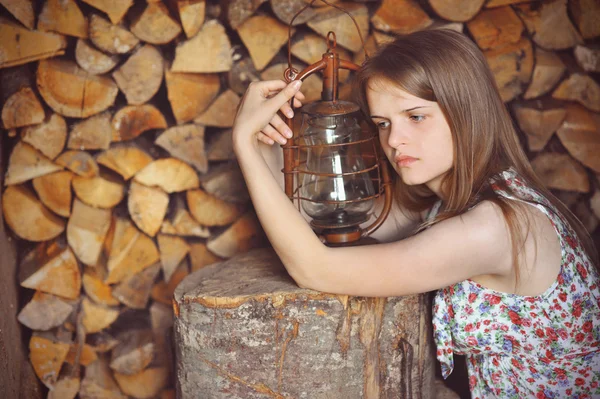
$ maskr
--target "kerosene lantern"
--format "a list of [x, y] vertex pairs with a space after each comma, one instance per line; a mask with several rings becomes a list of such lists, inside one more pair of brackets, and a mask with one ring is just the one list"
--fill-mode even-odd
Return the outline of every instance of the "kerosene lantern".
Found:
[[[287, 122], [294, 135], [283, 147], [284, 159], [285, 192], [292, 201], [296, 201], [311, 219], [311, 226], [325, 244], [332, 245], [358, 244], [383, 223], [391, 207], [391, 185], [387, 163], [381, 154], [376, 132], [368, 125], [362, 116], [358, 105], [352, 102], [339, 99], [338, 86], [339, 69], [358, 70], [359, 66], [349, 61], [340, 59], [336, 50], [336, 37], [334, 32], [329, 32], [327, 38], [327, 50], [319, 61], [299, 72], [291, 66], [291, 39], [288, 43], [288, 57], [289, 65], [284, 74], [286, 81], [302, 80], [315, 73], [322, 73], [323, 83], [322, 99], [305, 105]], [[383, 209], [374, 222], [363, 228], [372, 217], [375, 198], [385, 194], [385, 201]], [[296, 14], [290, 23], [290, 29], [295, 18], [317, 0], [314, 0]], [[326, 4], [344, 11], [354, 20], [351, 15], [339, 7], [322, 0]], [[302, 118], [298, 123], [294, 123], [294, 118]]]

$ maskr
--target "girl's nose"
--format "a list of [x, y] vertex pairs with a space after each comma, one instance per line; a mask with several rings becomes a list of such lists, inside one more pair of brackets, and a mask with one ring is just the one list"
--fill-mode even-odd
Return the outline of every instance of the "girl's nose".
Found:
[[407, 139], [406, 134], [404, 131], [404, 129], [400, 128], [397, 125], [391, 128], [390, 134], [388, 138], [388, 145], [391, 147], [396, 148], [400, 146], [404, 145], [407, 143]]

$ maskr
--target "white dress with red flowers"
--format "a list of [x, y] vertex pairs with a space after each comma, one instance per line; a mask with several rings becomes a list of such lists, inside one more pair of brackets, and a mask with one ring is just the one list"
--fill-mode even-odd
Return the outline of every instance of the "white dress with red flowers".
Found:
[[471, 280], [466, 280], [438, 291], [434, 300], [433, 317], [434, 337], [437, 347], [437, 357], [441, 364], [442, 375], [446, 378], [453, 370], [453, 353], [466, 355], [472, 399], [495, 398], [507, 399], [512, 398], [600, 398], [600, 276], [564, 218], [558, 214], [548, 200], [523, 182], [512, 169], [501, 174], [516, 196], [512, 196], [492, 185], [497, 193], [511, 199], [525, 201], [538, 208], [548, 216], [559, 236], [562, 254], [561, 270], [554, 283], [542, 294], [535, 296], [524, 296], [500, 292], [485, 287]]

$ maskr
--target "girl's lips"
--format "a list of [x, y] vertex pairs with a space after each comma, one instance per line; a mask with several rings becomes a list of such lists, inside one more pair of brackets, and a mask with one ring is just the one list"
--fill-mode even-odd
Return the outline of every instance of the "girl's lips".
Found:
[[395, 159], [395, 160], [398, 166], [401, 167], [405, 167], [409, 166], [413, 163], [419, 159], [407, 156], [401, 156], [396, 158]]

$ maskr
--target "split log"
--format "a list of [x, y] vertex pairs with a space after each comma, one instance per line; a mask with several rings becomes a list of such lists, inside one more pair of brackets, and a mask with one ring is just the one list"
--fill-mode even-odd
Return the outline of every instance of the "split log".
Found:
[[600, 190], [596, 190], [594, 194], [590, 199], [590, 208], [593, 212], [597, 218], [600, 218]]
[[155, 44], [166, 44], [170, 42], [180, 34], [182, 29], [178, 22], [171, 17], [166, 6], [159, 2], [148, 2], [146, 7], [142, 13], [132, 19], [130, 26], [131, 32], [141, 40], [148, 43]]
[[160, 228], [167, 211], [169, 200], [169, 196], [164, 190], [159, 187], [150, 187], [132, 180], [128, 195], [128, 208], [131, 218], [137, 227], [149, 236], [154, 237]]
[[141, 170], [135, 175], [134, 180], [149, 187], [155, 186], [159, 187], [168, 193], [178, 192], [198, 188], [199, 184], [198, 176], [194, 169], [184, 162], [175, 158], [163, 158], [154, 161]]
[[[354, 53], [352, 60], [356, 65], [362, 65], [366, 58], [365, 51], [370, 55], [375, 53], [380, 44], [378, 40], [381, 37], [393, 38], [393, 36], [384, 34], [380, 32], [373, 30], [373, 34], [365, 39], [365, 48], [358, 52]], [[302, 88], [301, 92], [304, 92], [304, 88]]]
[[[354, 52], [360, 51], [362, 48], [360, 37], [355, 24], [344, 12], [336, 9], [327, 9], [308, 22], [306, 25], [323, 37], [327, 37], [329, 31], [336, 31], [337, 44], [346, 48]], [[364, 39], [369, 31], [369, 16], [367, 6], [360, 4], [348, 3], [345, 8], [354, 18]]]
[[77, 356], [79, 351], [79, 363], [83, 366], [87, 366], [91, 364], [96, 361], [98, 357], [93, 347], [87, 344], [82, 345], [80, 350], [80, 346], [76, 343], [72, 344], [68, 353], [65, 359], [66, 363], [73, 365], [77, 362]]
[[553, 0], [539, 4], [525, 4], [515, 6], [515, 9], [525, 24], [534, 42], [545, 49], [566, 49], [582, 43], [582, 38], [572, 24], [567, 14], [567, 0]]
[[276, 19], [266, 15], [257, 15], [249, 18], [238, 27], [237, 31], [241, 39], [248, 51], [255, 67], [259, 71], [264, 69], [288, 40], [288, 26], [280, 22]]
[[75, 58], [78, 65], [87, 72], [93, 75], [97, 75], [106, 73], [112, 70], [116, 66], [119, 61], [119, 57], [117, 55], [107, 54], [90, 45], [88, 41], [80, 38], [77, 42], [75, 50]]
[[566, 116], [566, 110], [560, 109], [539, 110], [518, 105], [515, 105], [514, 110], [516, 118], [520, 128], [527, 136], [528, 140], [528, 144], [530, 151], [541, 151], [550, 139], [553, 134], [562, 124]]
[[210, 236], [209, 229], [201, 225], [189, 214], [181, 197], [175, 197], [172, 202], [173, 208], [170, 215], [163, 221], [163, 225], [161, 227], [161, 233], [171, 235], [188, 236], [192, 236], [206, 238]]
[[507, 44], [516, 43], [520, 40], [523, 29], [523, 24], [515, 12], [511, 7], [500, 7], [481, 11], [477, 16], [466, 24], [469, 31], [481, 49], [488, 49], [501, 47]]
[[513, 99], [517, 96], [522, 93], [524, 84], [528, 83], [533, 69], [533, 55], [531, 42], [524, 38], [517, 43], [508, 45], [501, 48], [485, 51], [484, 54], [493, 73], [503, 101], [507, 102]]
[[548, 153], [542, 153], [530, 162], [535, 172], [540, 178], [546, 187], [561, 190], [582, 192], [586, 193], [590, 191], [590, 185], [585, 168], [571, 158], [568, 154]]
[[536, 46], [535, 53], [535, 66], [529, 87], [528, 88], [524, 95], [525, 99], [535, 98], [547, 93], [557, 84], [566, 69], [566, 67], [559, 57], [555, 53], [546, 51]]
[[557, 87], [552, 94], [552, 97], [558, 99], [576, 101], [592, 111], [600, 112], [600, 86], [594, 79], [587, 75], [578, 73], [575, 73], [570, 76]]
[[[237, 399], [251, 397], [258, 391], [267, 392], [265, 396], [325, 398], [335, 392], [335, 398], [377, 397], [400, 398], [417, 397], [432, 398], [436, 364], [430, 326], [430, 303], [428, 294], [386, 298], [365, 298], [334, 295], [299, 288], [289, 276], [273, 251], [261, 250], [242, 255], [232, 260], [205, 268], [188, 277], [176, 290], [174, 302], [178, 373], [187, 373], [188, 378], [178, 380], [178, 392], [183, 396]], [[230, 388], [225, 392], [220, 391], [221, 383]], [[323, 365], [323, 369], [315, 368], [315, 364]]]
[[76, 175], [84, 177], [96, 177], [99, 173], [99, 169], [98, 165], [89, 153], [85, 151], [79, 151], [69, 150], [64, 152], [55, 160], [56, 164], [65, 167], [75, 173]]
[[96, 47], [102, 51], [112, 54], [123, 54], [129, 52], [138, 45], [139, 39], [133, 34], [121, 25], [114, 25], [104, 18], [93, 13], [90, 19], [89, 38]]
[[255, 67], [251, 58], [245, 56], [237, 60], [234, 57], [234, 62], [227, 76], [228, 78], [228, 87], [239, 95], [243, 95], [251, 83], [260, 80], [259, 74]]
[[121, 374], [130, 375], [137, 374], [146, 368], [151, 362], [153, 358], [155, 350], [151, 330], [133, 329], [120, 334], [116, 337], [119, 343], [112, 351], [111, 355], [110, 368], [116, 372]]
[[240, 103], [241, 99], [236, 93], [231, 90], [227, 90], [218, 97], [204, 112], [194, 119], [194, 122], [200, 124], [208, 126], [225, 127], [232, 127], [235, 117], [236, 111]]
[[228, 161], [236, 158], [236, 156], [233, 148], [232, 133], [232, 129], [226, 129], [211, 134], [208, 138], [206, 144], [206, 152], [208, 161]]
[[231, 28], [235, 30], [246, 20], [253, 15], [258, 8], [268, 0], [231, 0], [226, 3], [226, 10], [227, 20]]
[[480, 0], [470, 1], [466, 3], [462, 2], [457, 3], [456, 1], [448, 0], [429, 0], [430, 5], [437, 15], [447, 20], [459, 22], [464, 22], [470, 20], [477, 15], [486, 0]]
[[2, 110], [2, 121], [5, 129], [9, 129], [42, 123], [45, 118], [44, 110], [36, 95], [30, 87], [24, 87], [8, 98], [4, 104]]
[[155, 144], [165, 149], [170, 155], [183, 161], [193, 166], [198, 172], [205, 173], [208, 171], [208, 163], [204, 143], [204, 133], [205, 129], [202, 125], [189, 124], [188, 125], [176, 126], [170, 128], [165, 131], [155, 140]]
[[58, 114], [53, 113], [47, 120], [37, 125], [24, 128], [21, 132], [21, 140], [31, 145], [43, 154], [50, 159], [54, 159], [63, 151], [67, 137], [67, 127], [64, 118]]
[[160, 254], [162, 268], [165, 282], [168, 282], [175, 271], [177, 267], [189, 252], [190, 251], [190, 247], [185, 240], [179, 237], [159, 234], [157, 238]]
[[[322, 59], [322, 55], [327, 52], [327, 41], [321, 36], [311, 33], [306, 33], [299, 38], [296, 34], [296, 40], [293, 41], [291, 48], [292, 54], [304, 62], [310, 65]], [[352, 58], [351, 53], [341, 47], [335, 49], [342, 60], [351, 60]], [[344, 69], [339, 69], [339, 82], [345, 82], [349, 75], [349, 71]]]
[[152, 331], [153, 331], [155, 335], [162, 334], [164, 335], [166, 331], [172, 328], [174, 320], [173, 314], [173, 310], [172, 306], [165, 305], [159, 302], [153, 302], [149, 310], [150, 314]]
[[107, 265], [108, 271], [108, 275], [105, 282], [109, 284], [117, 283], [122, 281], [130, 276], [134, 275], [148, 267], [159, 261], [159, 253], [153, 241], [147, 236], [134, 227], [128, 219], [117, 218], [114, 235]]
[[121, 303], [113, 296], [113, 290], [111, 286], [104, 283], [94, 268], [86, 267], [82, 280], [85, 293], [92, 301], [100, 305], [109, 306], [117, 306]]
[[83, 150], [108, 149], [110, 145], [112, 137], [112, 133], [111, 120], [112, 116], [110, 112], [107, 111], [93, 116], [75, 124], [72, 126], [67, 144], [67, 148], [72, 149]]
[[592, 234], [596, 229], [600, 223], [598, 219], [590, 209], [585, 201], [580, 201], [574, 206], [573, 211], [574, 215], [581, 221], [583, 225], [586, 229], [589, 234]]
[[42, 383], [49, 388], [53, 387], [57, 381], [61, 367], [66, 357], [70, 347], [69, 343], [57, 341], [49, 336], [43, 335], [33, 335], [30, 340], [29, 345], [29, 358], [36, 374]]
[[150, 163], [153, 161], [153, 158], [145, 152], [134, 145], [125, 144], [121, 145], [113, 146], [108, 150], [97, 155], [96, 159], [97, 163], [102, 165], [116, 172], [123, 177], [124, 180], [128, 180]]
[[178, 73], [170, 71], [165, 71], [165, 78], [169, 102], [177, 123], [180, 124], [188, 122], [192, 120], [205, 110], [216, 97], [220, 89], [220, 79], [218, 74], [214, 74]]
[[105, 332], [97, 332], [99, 333], [90, 334], [86, 336], [86, 340], [89, 345], [94, 349], [96, 353], [104, 353], [112, 350], [119, 342], [113, 337], [109, 334]]
[[209, 73], [225, 72], [231, 69], [232, 62], [231, 55], [231, 44], [224, 27], [217, 20], [211, 20], [206, 22], [196, 36], [177, 45], [174, 59], [171, 70], [174, 72], [186, 72]]
[[75, 399], [80, 389], [80, 378], [75, 377], [66, 376], [59, 379], [53, 387], [49, 390], [48, 394], [47, 399]]
[[19, 277], [21, 287], [37, 290], [69, 299], [75, 299], [79, 297], [81, 286], [81, 276], [78, 264], [74, 254], [63, 239], [40, 244], [33, 250], [28, 253], [22, 261], [19, 268]]
[[81, 388], [79, 394], [81, 399], [125, 399], [128, 397], [123, 394], [113, 377], [113, 373], [109, 367], [108, 359], [104, 357], [99, 357], [97, 361], [91, 364], [85, 368], [85, 376], [81, 383]]
[[118, 24], [123, 18], [129, 9], [133, 4], [133, 0], [81, 0], [84, 2], [99, 10], [105, 12], [110, 19], [113, 24]]
[[60, 216], [69, 217], [71, 213], [71, 204], [72, 200], [71, 185], [73, 173], [69, 171], [60, 171], [38, 177], [33, 179], [33, 186], [41, 202], [52, 211]]
[[156, 277], [160, 271], [160, 265], [157, 263], [128, 278], [117, 285], [113, 290], [113, 294], [120, 302], [133, 309], [145, 309]]
[[67, 40], [61, 35], [48, 32], [36, 31], [27, 29], [9, 20], [0, 17], [0, 49], [2, 50], [3, 56], [0, 62], [0, 68], [5, 68], [25, 64], [34, 61], [57, 56], [64, 54], [67, 46]]
[[39, 330], [46, 331], [62, 325], [73, 311], [73, 305], [57, 296], [44, 293], [38, 290], [31, 300], [19, 313], [17, 318], [20, 323], [33, 330]]
[[114, 207], [122, 201], [124, 197], [124, 184], [120, 181], [107, 174], [101, 173], [99, 176], [88, 178], [87, 177], [75, 176], [72, 183], [73, 189], [77, 197], [84, 203], [93, 207], [109, 209]]
[[580, 46], [579, 45], [575, 47], [574, 54], [578, 64], [587, 72], [600, 72], [600, 49], [596, 48]]
[[37, 72], [37, 85], [40, 93], [48, 105], [56, 112], [67, 117], [80, 118], [85, 118], [101, 112], [113, 105], [118, 89], [114, 81], [104, 76], [91, 75], [77, 66], [75, 62], [63, 59], [40, 60]]
[[250, 198], [242, 173], [237, 163], [228, 163], [212, 168], [210, 172], [202, 177], [201, 182], [202, 189], [208, 193], [223, 201], [242, 204], [249, 202]]
[[96, 208], [87, 205], [77, 199], [74, 199], [72, 213], [67, 226], [67, 239], [70, 246], [79, 260], [86, 265], [95, 266], [99, 259], [103, 246], [104, 241], [110, 227], [111, 219], [111, 210]]
[[14, 17], [26, 27], [31, 30], [35, 30], [35, 18], [33, 0], [0, 0], [0, 4], [4, 6]]
[[[304, 0], [270, 0], [271, 9], [278, 19], [288, 25], [292, 22], [292, 19], [306, 4]], [[312, 8], [309, 7], [294, 19], [293, 26], [301, 25], [304, 24], [316, 16], [316, 11]]]
[[600, 5], [597, 1], [591, 0], [571, 0], [569, 3], [569, 10], [573, 19], [579, 30], [579, 31], [584, 39], [591, 39], [600, 36], [600, 25], [598, 22], [600, 19]]
[[198, 242], [199, 243], [190, 243], [190, 251], [189, 253], [190, 257], [191, 271], [194, 272], [200, 269], [218, 262], [222, 261], [223, 259], [211, 253], [207, 248], [206, 244]]
[[196, 35], [204, 23], [206, 11], [206, 0], [180, 0], [176, 2], [177, 9], [183, 29], [187, 38], [190, 38]]
[[168, 384], [168, 369], [163, 367], [152, 367], [144, 370], [139, 373], [132, 375], [130, 375], [115, 373], [114, 376], [119, 386], [124, 393], [137, 399], [149, 399], [153, 398], [161, 392]]
[[566, 119], [557, 131], [557, 135], [562, 143], [570, 154], [576, 159], [597, 173], [600, 173], [600, 157], [597, 156], [600, 154], [600, 117], [588, 111], [584, 108], [576, 105], [568, 105]]
[[256, 215], [251, 212], [247, 212], [232, 225], [227, 230], [217, 237], [208, 240], [207, 247], [212, 253], [222, 258], [230, 258], [237, 254], [248, 251], [253, 248], [258, 248], [265, 245], [267, 241], [261, 227]]
[[155, 129], [162, 129], [167, 128], [167, 123], [161, 111], [151, 104], [145, 104], [143, 105], [136, 105], [126, 106], [117, 111], [113, 117], [112, 123], [113, 129], [113, 136], [112, 140], [117, 142], [121, 141], [132, 140], [148, 130]]
[[[374, 28], [386, 32], [394, 32], [400, 34], [406, 34], [421, 30], [431, 25], [432, 21], [425, 11], [413, 0], [403, 0], [399, 1], [389, 0], [383, 0], [382, 4], [371, 19]], [[361, 34], [366, 35], [369, 31], [361, 29]]]
[[177, 268], [173, 274], [168, 282], [160, 281], [154, 285], [151, 291], [151, 296], [153, 300], [161, 303], [167, 305], [172, 305], [173, 294], [176, 288], [185, 277], [189, 275], [189, 265], [187, 259], [184, 259]]
[[81, 38], [88, 38], [88, 20], [83, 14], [74, 0], [46, 0], [38, 18], [37, 29], [44, 31], [54, 31], [64, 35], [73, 36]]
[[2, 198], [2, 205], [5, 222], [17, 236], [23, 239], [36, 242], [49, 240], [55, 238], [65, 230], [65, 222], [60, 218], [48, 210], [35, 196], [28, 188], [22, 185], [14, 185], [8, 187], [4, 192]]
[[5, 180], [5, 185], [13, 185], [22, 183], [40, 176], [43, 176], [63, 169], [58, 162], [54, 163], [30, 145], [22, 142], [18, 142], [13, 149], [9, 159], [8, 169]]
[[533, 0], [490, 0], [486, 3], [485, 7], [488, 8], [504, 6], [512, 4], [528, 2], [530, 2]]
[[230, 224], [243, 214], [244, 207], [238, 204], [234, 204], [223, 201], [212, 195], [211, 195], [200, 189], [186, 191], [187, 203], [191, 214], [199, 223], [205, 226], [224, 226]]
[[96, 333], [110, 326], [117, 318], [119, 314], [118, 308], [107, 307], [102, 305], [96, 304], [84, 297], [82, 301], [82, 310], [83, 314], [82, 323], [86, 333]]
[[156, 93], [161, 85], [164, 67], [164, 61], [161, 53], [156, 47], [149, 45], [145, 45], [140, 48], [123, 64], [112, 75], [120, 90], [125, 94], [128, 104], [133, 105], [138, 105], [143, 104], [150, 100]]

